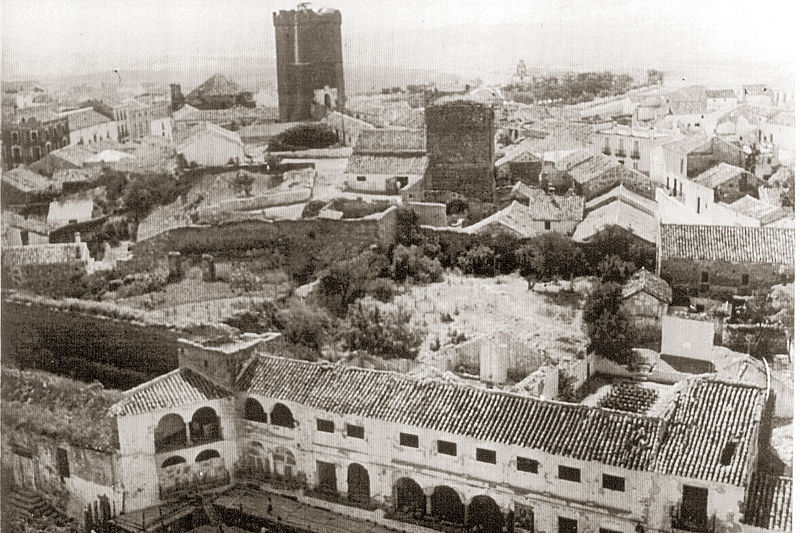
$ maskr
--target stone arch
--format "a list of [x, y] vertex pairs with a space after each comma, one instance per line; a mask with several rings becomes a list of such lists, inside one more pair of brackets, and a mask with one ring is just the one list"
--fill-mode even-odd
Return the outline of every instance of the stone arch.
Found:
[[159, 421], [154, 432], [154, 440], [156, 452], [179, 448], [186, 445], [187, 441], [186, 426], [183, 419], [179, 414], [171, 413], [162, 417]]
[[397, 480], [394, 487], [395, 499], [395, 507], [398, 511], [421, 515], [425, 513], [426, 507], [425, 495], [423, 490], [420, 485], [410, 478], [405, 477]]
[[172, 456], [161, 463], [161, 468], [165, 468], [179, 464], [186, 463], [186, 459], [181, 456]]
[[193, 442], [200, 442], [221, 439], [219, 419], [216, 412], [213, 408], [207, 406], [199, 409], [193, 414], [190, 426], [190, 437]]
[[213, 458], [219, 458], [220, 456], [219, 452], [214, 449], [206, 449], [201, 452], [196, 456], [195, 461], [197, 463], [209, 460]]
[[287, 406], [281, 403], [276, 403], [271, 410], [270, 417], [271, 424], [282, 427], [293, 428], [295, 427], [295, 420], [291, 411]]
[[268, 418], [260, 402], [254, 398], [246, 398], [244, 406], [244, 411], [245, 419], [247, 420], [264, 423], [268, 423]]
[[473, 498], [467, 507], [466, 514], [466, 522], [467, 526], [479, 526], [484, 531], [488, 533], [501, 533], [502, 529], [503, 517], [500, 509], [496, 502], [490, 497], [485, 495], [478, 495]]
[[277, 447], [272, 451], [273, 463], [273, 471], [277, 476], [286, 477], [291, 477], [295, 475], [296, 461], [294, 455], [288, 448], [282, 447]]
[[351, 463], [348, 468], [347, 476], [348, 492], [348, 499], [362, 502], [370, 500], [370, 483], [369, 474], [365, 467], [357, 463]]
[[434, 488], [431, 495], [431, 514], [438, 519], [454, 523], [463, 524], [465, 515], [465, 508], [458, 493], [451, 487], [442, 485]]
[[247, 444], [245, 460], [246, 464], [255, 471], [260, 473], [264, 473], [270, 471], [269, 464], [268, 454], [263, 444], [257, 441], [252, 441]]

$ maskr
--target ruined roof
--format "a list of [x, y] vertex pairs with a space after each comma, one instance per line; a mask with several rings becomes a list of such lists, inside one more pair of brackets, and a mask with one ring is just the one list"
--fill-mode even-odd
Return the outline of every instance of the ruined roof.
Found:
[[75, 446], [103, 451], [111, 451], [118, 448], [118, 438], [113, 419], [106, 415], [108, 408], [122, 396], [117, 390], [107, 390], [98, 384], [88, 384], [40, 371], [21, 370], [2, 367], [2, 420], [4, 425], [57, 439], [63, 439]]
[[585, 241], [609, 227], [618, 227], [625, 230], [642, 239], [652, 243], [656, 242], [658, 230], [658, 222], [655, 216], [619, 199], [616, 199], [595, 209], [588, 213], [582, 222], [578, 224], [572, 237], [576, 241]]
[[660, 301], [666, 303], [671, 303], [672, 299], [672, 291], [668, 283], [643, 267], [631, 276], [622, 288], [622, 298], [627, 298], [640, 292], [644, 292], [656, 298]]
[[533, 210], [517, 201], [513, 201], [509, 206], [463, 229], [466, 233], [486, 233], [494, 225], [499, 225], [519, 237], [531, 237], [544, 231], [537, 222], [542, 219], [537, 219]]
[[550, 194], [541, 189], [535, 189], [528, 186], [521, 182], [517, 182], [512, 190], [512, 194], [516, 192], [528, 198], [528, 206], [534, 220], [564, 221], [565, 220], [579, 220], [583, 219], [584, 199], [582, 196], [573, 195], [565, 196]]
[[217, 73], [212, 76], [193, 90], [186, 96], [186, 101], [190, 100], [212, 96], [217, 96], [234, 95], [242, 92], [242, 88], [236, 83], [230, 80], [221, 74]]
[[[666, 423], [665, 434], [660, 446], [655, 464], [655, 471], [666, 474], [744, 486], [747, 479], [748, 464], [751, 459], [750, 444], [758, 432], [767, 394], [765, 390], [756, 387], [710, 380], [689, 380], [677, 394], [662, 417]], [[731, 457], [723, 457], [729, 451]]]
[[728, 99], [737, 99], [736, 93], [731, 89], [720, 89], [716, 90], [712, 89], [705, 92], [707, 98], [712, 98], [717, 99], [721, 98]]
[[771, 475], [767, 473], [757, 473], [753, 477], [749, 486], [744, 508], [743, 523], [765, 529], [788, 532], [792, 531], [792, 477]]
[[426, 150], [425, 134], [423, 129], [405, 130], [383, 129], [366, 129], [358, 135], [353, 151], [357, 154], [382, 153], [409, 153], [424, 154]]
[[696, 183], [712, 189], [717, 187], [731, 180], [737, 178], [742, 174], [748, 172], [741, 168], [722, 162], [701, 173], [693, 179]]
[[648, 469], [655, 453], [659, 421], [649, 417], [557, 402], [434, 379], [416, 379], [399, 373], [378, 371], [327, 363], [315, 363], [270, 356], [257, 356], [240, 376], [236, 387], [245, 393], [298, 403], [317, 409], [410, 425], [447, 433], [467, 435], [481, 440], [538, 449], [551, 454], [638, 470]]
[[[745, 194], [743, 197], [728, 205], [728, 207], [744, 215], [757, 220], [763, 225], [767, 225], [791, 214], [791, 210], [783, 207], [774, 205]], [[759, 193], [761, 196], [761, 189]]]
[[52, 190], [56, 188], [54, 183], [49, 180], [45, 177], [23, 166], [2, 172], [2, 181], [7, 184], [22, 192], [36, 192]]
[[89, 251], [86, 243], [61, 243], [59, 244], [49, 244], [3, 247], [2, 264], [8, 266], [43, 265], [50, 264], [67, 264], [89, 261]]
[[615, 158], [601, 154], [596, 154], [574, 166], [569, 172], [573, 179], [580, 184], [584, 184], [598, 177], [620, 165]]
[[354, 154], [350, 156], [345, 172], [349, 174], [381, 174], [404, 175], [424, 175], [428, 162], [427, 156], [407, 156], [385, 155]]
[[209, 380], [198, 373], [188, 368], [179, 368], [124, 392], [122, 399], [109, 408], [109, 413], [115, 416], [124, 416], [141, 414], [160, 409], [167, 409], [195, 403], [232, 397], [232, 393]]
[[750, 227], [664, 224], [660, 226], [661, 238], [661, 256], [666, 259], [711, 260], [733, 262], [744, 262], [778, 264], [794, 266], [794, 229], [766, 227]]

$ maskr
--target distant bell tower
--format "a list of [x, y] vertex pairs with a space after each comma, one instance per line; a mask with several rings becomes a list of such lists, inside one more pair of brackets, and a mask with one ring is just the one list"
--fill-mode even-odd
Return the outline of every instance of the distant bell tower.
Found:
[[[339, 11], [331, 8], [323, 8], [315, 11], [309, 8], [307, 3], [302, 3], [294, 10], [284, 10], [273, 14], [275, 33], [280, 121], [312, 120], [315, 106], [315, 91], [318, 100], [322, 89], [328, 96], [329, 105], [340, 111], [344, 109], [345, 103], [341, 31], [341, 15]], [[330, 96], [336, 94], [335, 104]]]
[[518, 63], [517, 67], [516, 72], [517, 77], [523, 78], [527, 76], [527, 70], [525, 62], [521, 59]]

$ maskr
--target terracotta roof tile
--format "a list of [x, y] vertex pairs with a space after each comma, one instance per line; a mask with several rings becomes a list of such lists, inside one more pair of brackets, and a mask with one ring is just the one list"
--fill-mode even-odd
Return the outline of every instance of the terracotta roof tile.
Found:
[[424, 175], [428, 162], [427, 156], [405, 156], [354, 154], [350, 156], [345, 172], [351, 174], [382, 174], [405, 175]]
[[743, 518], [743, 523], [761, 528], [788, 532], [792, 531], [792, 478], [788, 477], [771, 475], [766, 473], [759, 473], [754, 476], [748, 489]]
[[658, 222], [655, 215], [619, 199], [615, 199], [608, 203], [596, 208], [588, 213], [582, 222], [578, 224], [572, 237], [576, 241], [586, 241], [608, 227], [619, 227], [628, 231], [640, 238], [652, 243], [656, 243], [658, 231]]
[[353, 150], [357, 154], [384, 153], [402, 153], [425, 154], [426, 150], [425, 134], [423, 129], [405, 130], [383, 129], [366, 129], [359, 134]]
[[179, 368], [129, 390], [124, 393], [124, 398], [112, 406], [109, 411], [112, 415], [119, 416], [135, 415], [158, 409], [166, 409], [194, 403], [232, 397], [232, 393], [209, 380], [191, 369], [185, 368]]
[[582, 196], [572, 195], [564, 196], [560, 195], [550, 194], [540, 189], [532, 188], [518, 181], [512, 189], [512, 194], [516, 193], [528, 199], [528, 207], [534, 220], [558, 221], [573, 220], [579, 221], [583, 219], [584, 199]]
[[668, 283], [643, 267], [631, 276], [622, 288], [622, 298], [627, 298], [637, 293], [642, 291], [653, 296], [659, 300], [666, 303], [671, 303], [672, 299], [672, 291]]
[[577, 183], [584, 184], [598, 177], [620, 165], [614, 158], [601, 154], [596, 154], [572, 167], [568, 172]]
[[712, 189], [717, 187], [733, 179], [736, 179], [743, 174], [748, 172], [742, 168], [722, 162], [712, 167], [692, 179], [697, 183]]
[[721, 261], [781, 264], [789, 266], [794, 266], [794, 229], [766, 227], [751, 227], [683, 225], [661, 224], [661, 254], [663, 258], [702, 260], [717, 260]]

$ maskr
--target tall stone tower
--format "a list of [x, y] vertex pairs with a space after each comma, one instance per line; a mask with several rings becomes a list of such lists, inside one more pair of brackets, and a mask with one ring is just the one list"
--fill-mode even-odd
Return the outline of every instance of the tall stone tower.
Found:
[[312, 10], [304, 2], [295, 10], [282, 10], [272, 15], [275, 29], [279, 107], [281, 121], [294, 121], [314, 119], [320, 108], [344, 110], [345, 101], [341, 33], [341, 15], [338, 10], [327, 8]]

